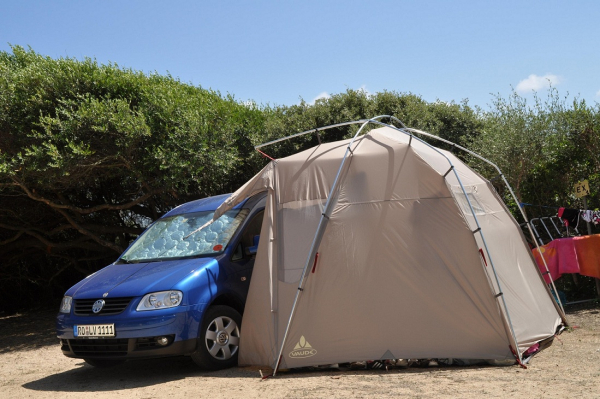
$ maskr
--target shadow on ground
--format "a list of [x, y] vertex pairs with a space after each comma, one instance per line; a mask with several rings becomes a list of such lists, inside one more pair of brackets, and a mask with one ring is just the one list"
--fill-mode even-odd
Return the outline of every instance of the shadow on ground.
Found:
[[[40, 392], [107, 392], [144, 387], [156, 387], [156, 396], [160, 396], [159, 385], [163, 383], [181, 381], [190, 378], [219, 378], [224, 379], [235, 378], [260, 379], [259, 369], [255, 367], [242, 367], [213, 372], [203, 372], [187, 357], [129, 361], [116, 367], [101, 369], [92, 367], [77, 359], [72, 369], [44, 377], [24, 384], [23, 388]], [[25, 351], [51, 345], [59, 345], [54, 330], [55, 311], [32, 311], [25, 314], [6, 317], [0, 317], [0, 354], [12, 351]], [[355, 375], [408, 373], [412, 374], [450, 372], [483, 367], [473, 366], [468, 367], [412, 368], [407, 369], [395, 368], [388, 370], [350, 370], [346, 371], [332, 370], [295, 370], [279, 373], [276, 379], [289, 379], [321, 377], [325, 375], [335, 379], [345, 376]], [[572, 321], [584, 327], [600, 324], [598, 303], [568, 308], [566, 313], [575, 320]], [[263, 374], [268, 375], [270, 371], [265, 370]]]
[[0, 317], [0, 354], [15, 351], [31, 350], [50, 345], [58, 345], [59, 342], [56, 336], [55, 327], [55, 320], [57, 312], [50, 310], [34, 310], [24, 313], [20, 313], [9, 316]]
[[[188, 357], [171, 358], [129, 361], [121, 365], [110, 368], [95, 368], [88, 365], [84, 362], [77, 363], [77, 368], [55, 374], [24, 384], [23, 388], [35, 391], [44, 392], [107, 392], [154, 386], [169, 382], [180, 381], [190, 378], [219, 378], [223, 379], [238, 378], [260, 381], [261, 375], [257, 367], [239, 367], [213, 372], [201, 371]], [[373, 370], [344, 370], [332, 369], [318, 370], [306, 368], [288, 371], [279, 373], [275, 380], [317, 378], [326, 376], [332, 379], [359, 375], [388, 374], [406, 373], [411, 374], [432, 374], [470, 369], [486, 368], [491, 366], [473, 366], [467, 367], [422, 368], [397, 368]], [[270, 371], [265, 370], [263, 374], [267, 375]]]
[[63, 372], [47, 376], [38, 380], [23, 384], [24, 388], [36, 391], [75, 392], [106, 392], [152, 386], [185, 379], [191, 377], [214, 377], [218, 378], [245, 377], [260, 378], [257, 370], [247, 370], [243, 368], [236, 368], [212, 372], [202, 372], [189, 358], [183, 357], [172, 358], [141, 360], [135, 360], [110, 368], [95, 368], [82, 361], [76, 364], [76, 368]]

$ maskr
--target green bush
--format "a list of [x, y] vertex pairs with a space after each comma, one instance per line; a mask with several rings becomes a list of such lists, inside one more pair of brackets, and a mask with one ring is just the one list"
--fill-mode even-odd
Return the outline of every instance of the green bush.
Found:
[[62, 291], [71, 283], [111, 262], [147, 224], [174, 206], [188, 200], [234, 190], [262, 166], [262, 160], [252, 152], [253, 143], [263, 123], [263, 113], [257, 107], [243, 105], [218, 93], [184, 84], [169, 76], [149, 75], [120, 68], [116, 64], [98, 65], [95, 60], [51, 59], [19, 47], [13, 47], [12, 53], [0, 52], [0, 260], [0, 284], [18, 306], [37, 304], [32, 292], [42, 294]]
[[[188, 200], [234, 191], [268, 162], [253, 149], [254, 145], [318, 127], [381, 115], [393, 115], [409, 127], [421, 129], [477, 151], [501, 167], [520, 201], [549, 206], [582, 207], [581, 201], [572, 194], [572, 186], [581, 179], [588, 178], [592, 192], [588, 199], [591, 208], [598, 207], [600, 176], [600, 105], [590, 106], [577, 98], [570, 104], [553, 89], [544, 101], [536, 97], [532, 106], [515, 93], [506, 99], [496, 96], [489, 112], [470, 107], [467, 102], [427, 102], [415, 94], [386, 91], [371, 95], [361, 90], [349, 90], [309, 104], [303, 101], [296, 105], [271, 107], [239, 102], [231, 96], [182, 83], [178, 79], [121, 68], [116, 64], [100, 65], [93, 59], [49, 58], [15, 45], [10, 52], [0, 52], [0, 290], [11, 299], [0, 306], [4, 310], [36, 306], [47, 298], [57, 303], [65, 288], [114, 260], [147, 225], [173, 207]], [[264, 148], [265, 153], [278, 158], [319, 144], [316, 133]], [[352, 137], [360, 126], [343, 126], [320, 133], [321, 140], [331, 141]], [[477, 160], [457, 153], [489, 179], [497, 173]], [[546, 208], [526, 208], [530, 216], [548, 216]], [[499, 191], [518, 218], [518, 205], [503, 191]], [[577, 288], [576, 298], [595, 295], [587, 286]], [[450, 148], [432, 140], [433, 145]]]

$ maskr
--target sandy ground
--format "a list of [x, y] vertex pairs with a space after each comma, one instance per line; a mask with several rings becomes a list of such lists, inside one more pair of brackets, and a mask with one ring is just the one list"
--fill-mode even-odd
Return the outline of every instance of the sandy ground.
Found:
[[503, 367], [448, 367], [342, 371], [310, 371], [281, 373], [275, 378], [262, 381], [257, 368], [237, 368], [216, 372], [202, 372], [187, 358], [156, 359], [143, 361], [132, 361], [110, 369], [96, 369], [87, 365], [83, 361], [64, 357], [61, 352], [53, 328], [54, 312], [41, 311], [0, 318], [0, 398], [50, 397], [71, 398], [91, 397], [174, 398], [184, 397], [211, 398], [375, 398], [383, 397], [442, 398], [518, 397], [527, 398], [600, 398], [600, 308], [595, 305], [585, 309], [567, 310], [571, 328], [558, 337], [553, 345], [535, 357], [526, 370], [517, 366]]

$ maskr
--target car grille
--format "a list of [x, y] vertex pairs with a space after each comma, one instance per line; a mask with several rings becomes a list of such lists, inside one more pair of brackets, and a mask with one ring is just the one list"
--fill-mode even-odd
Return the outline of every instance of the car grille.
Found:
[[105, 304], [99, 313], [93, 313], [92, 308], [93, 304], [99, 299], [74, 299], [74, 311], [75, 315], [85, 316], [88, 315], [111, 315], [118, 314], [124, 311], [132, 299], [131, 297], [127, 298], [104, 298]]
[[90, 356], [125, 356], [128, 352], [128, 339], [71, 339], [69, 343], [74, 354], [81, 357]]

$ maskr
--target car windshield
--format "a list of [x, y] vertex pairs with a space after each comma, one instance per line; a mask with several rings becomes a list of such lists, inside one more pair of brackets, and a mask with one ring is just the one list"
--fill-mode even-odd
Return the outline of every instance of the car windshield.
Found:
[[224, 250], [238, 227], [248, 214], [248, 209], [237, 209], [228, 211], [211, 224], [201, 229], [199, 229], [213, 218], [214, 211], [208, 211], [177, 215], [170, 217], [159, 219], [145, 231], [141, 237], [122, 255], [121, 260], [127, 262], [131, 262], [200, 256], [218, 253]]

